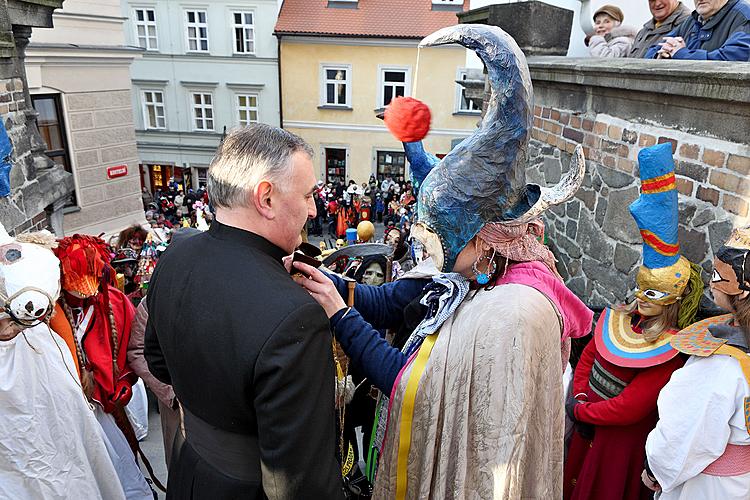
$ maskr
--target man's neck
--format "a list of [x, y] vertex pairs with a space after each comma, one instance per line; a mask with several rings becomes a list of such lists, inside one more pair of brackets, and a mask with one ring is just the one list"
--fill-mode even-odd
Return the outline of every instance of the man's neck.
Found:
[[224, 225], [247, 231], [262, 237], [272, 243], [279, 246], [272, 234], [267, 230], [270, 225], [263, 223], [263, 219], [256, 212], [249, 208], [243, 207], [229, 209], [216, 207], [216, 221]]

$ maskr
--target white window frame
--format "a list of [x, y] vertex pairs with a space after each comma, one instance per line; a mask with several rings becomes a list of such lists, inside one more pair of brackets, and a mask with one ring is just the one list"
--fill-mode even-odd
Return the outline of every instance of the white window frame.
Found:
[[[254, 10], [244, 9], [246, 10], [232, 10], [231, 13], [232, 28], [231, 32], [232, 36], [232, 46], [234, 54], [245, 55], [255, 55], [256, 51], [256, 26], [255, 22], [256, 18], [256, 14]], [[238, 29], [242, 29], [243, 43], [243, 51], [237, 51], [237, 39], [236, 30]], [[253, 22], [250, 24], [245, 24], [245, 16], [250, 13]], [[242, 15], [242, 20], [241, 24], [237, 24], [235, 18], [237, 14]], [[246, 50], [248, 41], [252, 44], [252, 50]], [[248, 31], [250, 31], [250, 37], [248, 37]]]
[[[143, 117], [144, 127], [145, 130], [167, 130], [166, 111], [164, 91], [156, 89], [143, 89], [141, 92], [141, 97]], [[156, 126], [151, 126], [149, 118], [149, 114], [148, 110], [149, 106], [154, 106], [154, 114], [156, 121]], [[162, 99], [161, 103], [156, 102], [155, 97], [156, 93], [161, 94]], [[162, 118], [163, 122], [163, 126], [159, 126], [159, 118]], [[161, 107], [161, 116], [159, 116], [159, 107]], [[148, 98], [148, 94], [151, 94], [152, 100]]]
[[[203, 9], [185, 9], [184, 13], [186, 44], [186, 52], [197, 53], [209, 53], [210, 49], [208, 26], [208, 21], [207, 10]], [[194, 28], [196, 31], [196, 38], [190, 38], [190, 28]], [[195, 22], [189, 22], [189, 13], [193, 13], [195, 17]], [[196, 49], [190, 49], [190, 41], [195, 39]], [[205, 38], [200, 36], [200, 32], [201, 28], [205, 29]], [[206, 43], [206, 48], [205, 50], [201, 48], [201, 43], [204, 39]], [[201, 12], [204, 16], [205, 22], [200, 22], [199, 20]]]
[[[432, 4], [435, 5], [445, 5], [458, 6], [462, 6], [464, 2], [462, 1], [464, 0], [432, 0]], [[506, 2], [504, 3], [508, 3], [510, 2]]]
[[[412, 85], [411, 74], [411, 66], [378, 66], [378, 87], [376, 108], [381, 109], [385, 107], [385, 72], [405, 72], [404, 93], [404, 97], [411, 96], [411, 89]], [[395, 88], [395, 84], [391, 86]]]
[[[215, 131], [216, 122], [216, 118], [214, 110], [214, 103], [215, 101], [213, 92], [202, 90], [194, 90], [189, 92], [191, 108], [191, 116], [192, 130], [198, 132], [211, 132]], [[201, 96], [201, 103], [195, 103], [195, 96]], [[210, 96], [211, 103], [206, 104], [205, 96]], [[211, 125], [209, 129], [208, 122], [210, 119]], [[199, 120], [203, 127], [198, 126]], [[197, 115], [200, 110], [200, 116]], [[210, 113], [210, 117], [206, 116]]]
[[[148, 51], [158, 51], [158, 29], [156, 19], [156, 9], [153, 7], [135, 7], [133, 10], [133, 22], [136, 45]], [[141, 45], [141, 37], [138, 31], [138, 27], [144, 27], [144, 32], [145, 46]], [[138, 11], [143, 11], [144, 17], [143, 21], [138, 21]], [[148, 12], [152, 12], [155, 20], [151, 21], [148, 18]], [[153, 27], [154, 35], [152, 36], [148, 35], [149, 27]], [[150, 43], [153, 37], [153, 45]]]
[[[235, 106], [238, 126], [244, 127], [254, 123], [260, 123], [260, 110], [259, 93], [244, 92], [246, 93], [235, 93]], [[256, 120], [248, 120], [244, 122], [241, 117], [241, 111], [245, 110], [248, 114], [249, 119], [249, 112], [255, 111], [256, 115]], [[248, 98], [248, 104], [243, 107], [238, 100], [243, 97]], [[249, 98], [255, 98], [256, 105], [254, 107], [249, 105]]]
[[[321, 63], [320, 68], [320, 106], [327, 107], [350, 109], [352, 108], [352, 68], [351, 64], [325, 63]], [[346, 89], [345, 96], [346, 102], [342, 104], [340, 103], [327, 103], [327, 86], [329, 82], [327, 78], [327, 70], [342, 70], [346, 71], [346, 79], [342, 81], [331, 80], [331, 83], [340, 82], [346, 85]]]
[[[481, 109], [470, 109], [474, 105], [473, 101], [466, 99], [469, 102], [469, 110], [462, 107], [464, 99], [464, 94], [466, 90], [460, 83], [456, 83], [456, 93], [454, 109], [454, 113], [469, 114], [481, 114], [482, 110]], [[456, 80], [464, 80], [467, 75], [467, 69], [458, 69], [456, 75]]]

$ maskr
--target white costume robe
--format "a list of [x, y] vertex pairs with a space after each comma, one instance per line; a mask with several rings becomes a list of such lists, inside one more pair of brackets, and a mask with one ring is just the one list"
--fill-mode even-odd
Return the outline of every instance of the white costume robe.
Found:
[[691, 356], [684, 367], [674, 372], [669, 382], [662, 390], [658, 399], [659, 422], [647, 438], [646, 449], [649, 466], [662, 488], [662, 494], [655, 496], [660, 500], [696, 500], [700, 499], [745, 500], [750, 499], [750, 473], [732, 477], [722, 477], [703, 474], [703, 470], [723, 454], [727, 444], [750, 445], [750, 436], [746, 427], [743, 410], [744, 398], [750, 395], [750, 389], [737, 360], [729, 356], [715, 354], [708, 357]]
[[119, 500], [125, 498], [112, 462], [107, 452], [101, 429], [79, 385], [75, 365], [69, 350], [64, 341], [42, 324], [25, 330], [12, 340], [0, 342], [0, 462], [0, 498], [19, 500], [59, 499], [64, 498], [94, 500]]

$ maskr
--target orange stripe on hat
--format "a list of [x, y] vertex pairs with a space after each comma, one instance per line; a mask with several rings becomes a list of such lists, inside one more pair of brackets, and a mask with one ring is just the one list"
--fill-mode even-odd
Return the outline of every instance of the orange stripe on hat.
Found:
[[653, 194], [668, 191], [676, 187], [675, 180], [675, 174], [671, 171], [670, 173], [642, 182], [641, 191], [644, 194]]
[[679, 252], [679, 244], [670, 244], [665, 242], [652, 232], [644, 229], [640, 231], [643, 241], [660, 254], [667, 256], [676, 256]]

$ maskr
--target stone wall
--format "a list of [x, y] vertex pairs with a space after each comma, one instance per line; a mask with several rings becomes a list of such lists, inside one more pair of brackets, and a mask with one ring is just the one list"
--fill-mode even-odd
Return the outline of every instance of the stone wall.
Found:
[[[99, 231], [117, 230], [143, 219], [143, 207], [140, 194], [141, 190], [130, 90], [114, 90], [110, 91], [64, 93], [71, 141], [70, 149], [75, 156], [75, 172], [78, 189], [78, 202], [81, 210], [65, 214], [65, 230], [71, 233], [83, 230], [96, 235]], [[128, 165], [128, 175], [110, 180], [107, 175], [107, 166]]]
[[[565, 77], [549, 73], [550, 58], [546, 58], [535, 70], [535, 60], [529, 59], [536, 99], [527, 181], [547, 185], [555, 184], [567, 170], [576, 145], [583, 144], [587, 168], [584, 184], [573, 200], [548, 212], [546, 219], [550, 244], [558, 258], [560, 271], [570, 288], [588, 304], [598, 306], [624, 301], [634, 286], [635, 271], [641, 260], [641, 240], [638, 229], [627, 208], [639, 193], [637, 154], [640, 149], [657, 143], [670, 142], [673, 148], [680, 202], [680, 242], [683, 255], [702, 266], [706, 283], [712, 267], [713, 253], [727, 238], [733, 226], [748, 224], [750, 185], [750, 145], [736, 138], [747, 133], [748, 120], [741, 135], [726, 123], [750, 115], [747, 89], [750, 84], [750, 65], [739, 65], [738, 71], [745, 74], [745, 102], [730, 99], [718, 88], [727, 83], [709, 74], [711, 68], [700, 65], [691, 77], [696, 84], [704, 84], [703, 95], [693, 103], [683, 99], [681, 113], [691, 112], [690, 124], [674, 121], [661, 109], [666, 99], [674, 97], [675, 79], [668, 71], [651, 73], [651, 79], [661, 79], [665, 93], [626, 90], [630, 83], [624, 75], [620, 85], [622, 102], [615, 106], [604, 105], [618, 99], [617, 89], [603, 79], [597, 82], [594, 72], [575, 75], [575, 59], [553, 63], [566, 68]], [[628, 100], [641, 111], [640, 117], [634, 118], [632, 112], [612, 114], [606, 111], [616, 111]], [[713, 123], [713, 110], [726, 109], [723, 123]], [[600, 61], [598, 71], [606, 72], [607, 62]], [[651, 61], [635, 61], [644, 65]]]
[[61, 0], [49, 0], [33, 2], [20, 0], [4, 0], [0, 5], [0, 116], [13, 146], [10, 175], [10, 195], [0, 199], [0, 221], [9, 233], [15, 234], [31, 230], [49, 228], [62, 236], [62, 210], [65, 200], [73, 189], [73, 178], [61, 168], [53, 164], [44, 154], [44, 145], [36, 125], [36, 114], [31, 105], [23, 64], [24, 53], [31, 33], [31, 27], [50, 27], [52, 23], [52, 11], [62, 4]]

